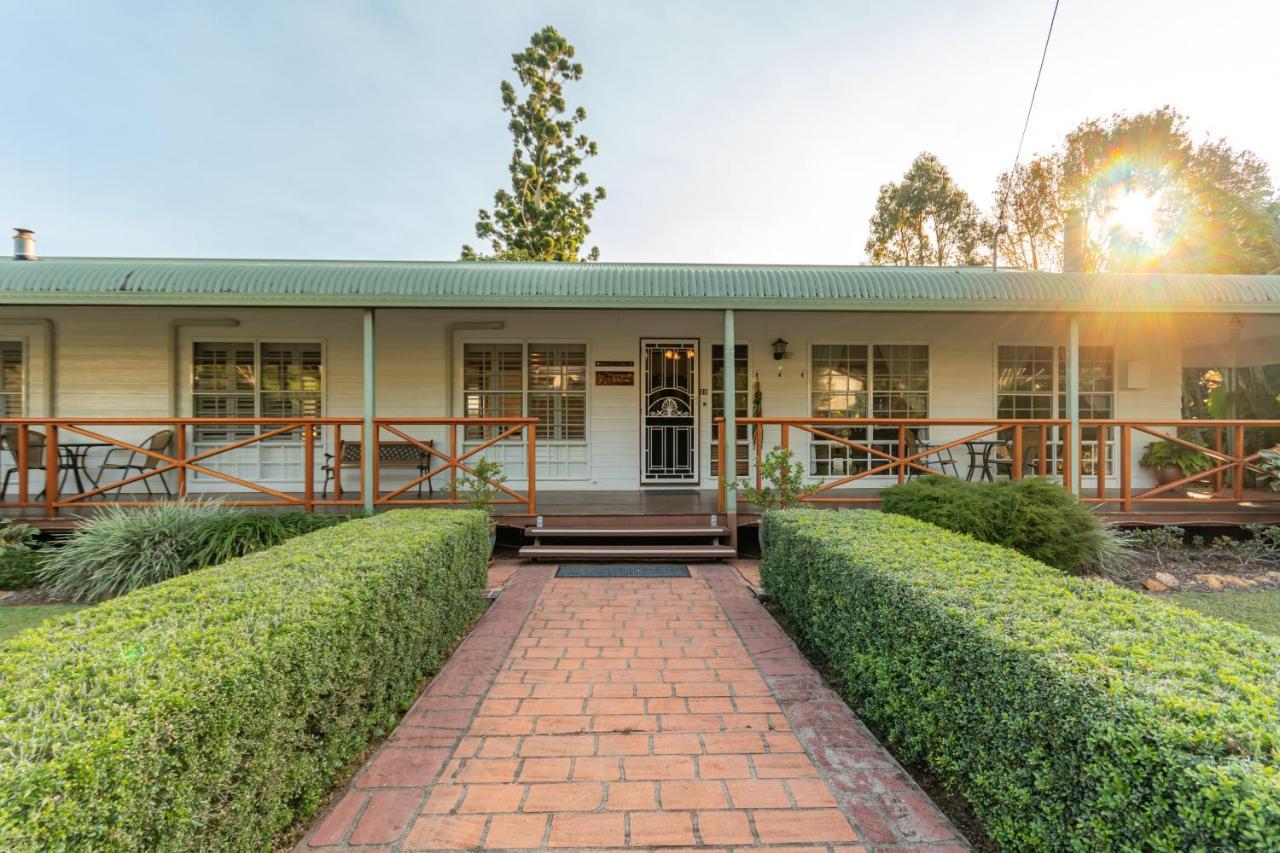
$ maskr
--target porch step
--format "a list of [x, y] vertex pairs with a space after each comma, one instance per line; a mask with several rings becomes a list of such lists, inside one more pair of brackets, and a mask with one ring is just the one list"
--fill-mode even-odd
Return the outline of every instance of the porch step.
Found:
[[689, 518], [686, 524], [674, 518], [657, 522], [619, 518], [609, 523], [589, 525], [567, 520], [556, 523], [556, 519], [547, 519], [543, 527], [525, 527], [524, 536], [528, 543], [518, 553], [525, 559], [594, 560], [678, 560], [701, 561], [728, 559], [736, 556], [736, 549], [730, 545], [731, 531], [716, 518], [704, 516], [700, 518]]
[[552, 539], [575, 538], [606, 539], [651, 538], [655, 539], [688, 538], [724, 538], [729, 536], [729, 528], [722, 526], [668, 526], [664, 527], [557, 527], [525, 528], [524, 533], [525, 537], [531, 539]]
[[520, 556], [529, 559], [590, 559], [594, 560], [605, 559], [631, 560], [637, 559], [708, 560], [730, 559], [736, 556], [735, 549], [727, 545], [684, 544], [680, 545], [627, 545], [606, 544], [602, 545], [526, 545], [520, 549]]

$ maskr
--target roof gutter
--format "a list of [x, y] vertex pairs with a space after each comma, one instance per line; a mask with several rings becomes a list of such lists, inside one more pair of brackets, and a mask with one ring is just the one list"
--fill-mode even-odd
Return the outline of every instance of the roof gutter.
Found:
[[1179, 301], [1109, 302], [1088, 302], [1053, 300], [1015, 302], [999, 299], [835, 299], [819, 295], [790, 297], [622, 297], [540, 296], [523, 301], [519, 296], [487, 297], [424, 297], [416, 299], [401, 296], [361, 297], [356, 305], [351, 295], [322, 296], [285, 294], [247, 298], [242, 294], [197, 294], [182, 296], [161, 296], [139, 293], [111, 293], [107, 299], [103, 294], [66, 293], [0, 292], [0, 304], [52, 306], [94, 306], [215, 307], [229, 308], [274, 307], [300, 308], [461, 309], [708, 310], [721, 311], [725, 309], [800, 312], [856, 311], [861, 312], [1094, 313], [1280, 314], [1280, 302]]
[[56, 327], [53, 319], [42, 317], [26, 317], [22, 318], [0, 318], [0, 326], [40, 325], [44, 327], [43, 344], [43, 365], [44, 371], [43, 388], [45, 416], [49, 418], [55, 417], [56, 405], [55, 369], [56, 341]]

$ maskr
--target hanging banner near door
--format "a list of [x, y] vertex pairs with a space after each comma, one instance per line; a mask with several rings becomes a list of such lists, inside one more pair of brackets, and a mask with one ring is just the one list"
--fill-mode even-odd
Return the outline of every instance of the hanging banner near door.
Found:
[[634, 371], [625, 371], [595, 370], [595, 386], [634, 386]]

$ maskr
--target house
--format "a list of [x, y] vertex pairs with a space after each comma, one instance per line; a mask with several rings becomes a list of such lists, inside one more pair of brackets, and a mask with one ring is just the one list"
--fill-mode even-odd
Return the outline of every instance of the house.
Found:
[[[735, 510], [734, 490], [722, 488], [721, 465], [753, 477], [757, 455], [784, 441], [811, 477], [828, 485], [817, 502], [872, 501], [878, 488], [927, 471], [965, 477], [1042, 473], [1063, 479], [1106, 512], [1257, 509], [1240, 473], [1248, 463], [1233, 422], [1211, 422], [1216, 461], [1209, 495], [1187, 483], [1158, 488], [1137, 462], [1143, 444], [1175, 431], [1182, 414], [1183, 369], [1280, 362], [1280, 276], [1116, 275], [985, 269], [589, 263], [543, 264], [86, 258], [37, 258], [24, 231], [13, 259], [0, 261], [0, 416], [8, 438], [0, 467], [10, 477], [0, 514], [46, 518], [109, 502], [138, 502], [165, 489], [252, 503], [292, 502], [309, 508], [447, 501], [481, 456], [501, 462], [508, 479], [501, 509], [533, 525], [538, 515], [583, 519], [595, 512], [673, 517], [714, 513], [721, 525]], [[359, 438], [374, 431], [389, 446], [363, 465]], [[44, 489], [45, 462], [61, 471], [54, 488]], [[726, 339], [737, 346], [726, 389]], [[148, 437], [168, 431], [164, 446], [144, 445]], [[719, 418], [736, 441], [719, 441]]]

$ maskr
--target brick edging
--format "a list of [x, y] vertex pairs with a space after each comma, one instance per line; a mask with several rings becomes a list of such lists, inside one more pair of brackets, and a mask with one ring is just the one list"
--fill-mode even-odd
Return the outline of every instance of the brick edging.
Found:
[[801, 744], [821, 774], [841, 810], [869, 844], [897, 848], [905, 845], [933, 850], [972, 850], [968, 842], [836, 693], [830, 689], [787, 634], [729, 566], [699, 566], [699, 571], [726, 617], [753, 660]]
[[495, 602], [485, 612], [379, 748], [369, 758], [327, 809], [315, 816], [305, 837], [295, 847], [296, 853], [369, 849], [369, 845], [388, 846], [402, 841], [447, 762], [458, 745], [532, 612], [533, 606], [552, 573], [552, 567], [530, 565], [516, 572]]

